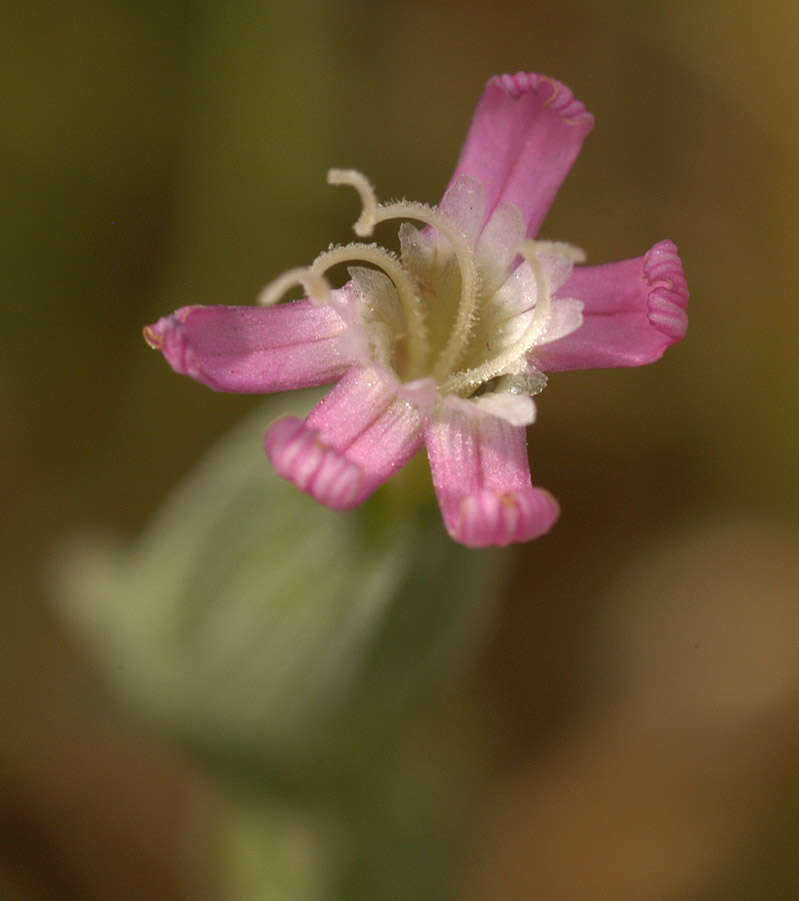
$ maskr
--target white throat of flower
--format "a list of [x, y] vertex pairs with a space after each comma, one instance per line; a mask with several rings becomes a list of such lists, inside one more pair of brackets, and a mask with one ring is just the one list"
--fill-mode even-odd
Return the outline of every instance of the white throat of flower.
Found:
[[[459, 281], [452, 325], [440, 346], [432, 348], [420, 289], [425, 279], [406, 262], [381, 246], [357, 242], [333, 248], [320, 254], [309, 267], [290, 269], [265, 287], [257, 301], [268, 306], [277, 302], [289, 288], [300, 284], [314, 304], [338, 303], [325, 274], [331, 267], [348, 262], [365, 262], [383, 273], [391, 283], [404, 321], [401, 332], [382, 321], [371, 323], [372, 352], [377, 361], [393, 368], [392, 349], [397, 341], [405, 344], [403, 362], [397, 374], [404, 382], [431, 376], [440, 395], [469, 397], [490, 382], [505, 376], [495, 388], [512, 393], [533, 393], [543, 387], [544, 380], [526, 380], [527, 354], [545, 336], [551, 321], [554, 289], [540, 259], [541, 253], [565, 261], [568, 267], [584, 258], [582, 251], [568, 245], [522, 239], [513, 250], [528, 264], [535, 284], [535, 304], [520, 335], [496, 351], [469, 355], [471, 364], [458, 368], [467, 351], [480, 310], [491, 298], [481, 296], [481, 279], [476, 253], [459, 224], [436, 208], [405, 200], [381, 204], [366, 176], [354, 170], [331, 169], [328, 173], [328, 184], [352, 186], [360, 196], [363, 210], [352, 228], [359, 238], [371, 237], [377, 224], [391, 219], [416, 220], [434, 230], [433, 256], [454, 257]], [[378, 280], [360, 275], [360, 282], [369, 281], [378, 292]], [[349, 270], [355, 282], [359, 274], [370, 270]], [[528, 383], [520, 389], [519, 380]]]

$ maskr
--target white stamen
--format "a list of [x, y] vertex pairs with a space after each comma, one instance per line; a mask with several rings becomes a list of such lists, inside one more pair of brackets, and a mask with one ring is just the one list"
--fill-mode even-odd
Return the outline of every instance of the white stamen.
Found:
[[[546, 330], [551, 313], [551, 291], [546, 274], [538, 260], [538, 253], [543, 250], [551, 254], [559, 253], [576, 261], [578, 251], [567, 246], [529, 241], [522, 242], [519, 251], [531, 268], [536, 282], [536, 302], [530, 321], [519, 339], [492, 358], [473, 368], [452, 373], [467, 347], [474, 323], [480, 294], [479, 275], [473, 249], [458, 227], [443, 214], [423, 204], [401, 201], [381, 205], [371, 184], [365, 176], [353, 169], [330, 169], [327, 178], [329, 184], [352, 186], [358, 193], [362, 203], [361, 214], [353, 227], [357, 235], [363, 237], [371, 234], [378, 223], [393, 219], [417, 220], [438, 231], [449, 244], [456, 261], [461, 280], [457, 313], [447, 341], [432, 368], [432, 375], [442, 394], [469, 395], [480, 385], [498, 376], [519, 371], [524, 364], [524, 356]], [[363, 261], [379, 268], [394, 283], [407, 326], [407, 356], [403, 369], [403, 378], [415, 378], [422, 375], [430, 352], [422, 302], [414, 279], [395, 256], [377, 245], [356, 243], [321, 253], [310, 267], [291, 269], [265, 287], [257, 301], [266, 305], [276, 303], [287, 289], [296, 284], [300, 284], [315, 304], [332, 303], [335, 297], [324, 273], [333, 266], [341, 263]], [[382, 360], [390, 352], [382, 334], [372, 345]]]
[[369, 263], [381, 269], [393, 282], [404, 311], [409, 335], [408, 358], [409, 377], [414, 378], [421, 374], [423, 366], [429, 351], [422, 307], [412, 279], [396, 258], [380, 246], [354, 243], [349, 245], [332, 249], [319, 255], [309, 270], [315, 277], [322, 278], [325, 271], [339, 263], [361, 261]]
[[264, 287], [259, 294], [256, 301], [259, 305], [270, 306], [278, 303], [287, 290], [297, 285], [301, 286], [314, 304], [321, 305], [327, 303], [331, 295], [331, 288], [326, 279], [309, 268], [298, 267], [286, 271]]
[[327, 180], [328, 184], [337, 186], [346, 185], [353, 187], [359, 194], [362, 205], [361, 215], [353, 226], [354, 233], [360, 237], [366, 237], [372, 234], [377, 220], [376, 216], [379, 204], [373, 187], [365, 175], [353, 169], [330, 169], [327, 174]]
[[[435, 228], [447, 238], [455, 254], [461, 277], [461, 295], [455, 324], [447, 344], [440, 354], [433, 370], [434, 379], [441, 380], [451, 372], [466, 345], [473, 325], [478, 295], [478, 276], [473, 253], [463, 236], [448, 219], [436, 211], [422, 204], [405, 201], [382, 205], [378, 203], [376, 194], [371, 184], [363, 174], [353, 169], [330, 169], [327, 176], [328, 183], [332, 185], [349, 185], [359, 193], [363, 206], [361, 215], [353, 227], [356, 234], [360, 237], [371, 235], [377, 223], [393, 219], [415, 219]], [[408, 315], [409, 330], [413, 333], [416, 319], [421, 320], [421, 308], [418, 314]], [[415, 306], [420, 307], [420, 301], [414, 290]]]
[[[519, 252], [530, 266], [536, 282], [536, 303], [531, 320], [521, 337], [510, 346], [492, 358], [473, 368], [454, 374], [439, 387], [442, 394], [459, 393], [473, 390], [481, 384], [510, 371], [543, 333], [547, 326], [551, 310], [551, 295], [547, 277], [537, 258], [538, 242], [526, 240], [520, 244]], [[551, 244], [547, 244], [547, 249], [551, 251]]]
[[418, 220], [435, 228], [445, 236], [453, 249], [461, 277], [461, 289], [459, 305], [455, 323], [446, 346], [441, 352], [433, 368], [433, 376], [438, 382], [449, 374], [466, 346], [473, 325], [478, 294], [479, 278], [472, 250], [463, 236], [446, 217], [423, 204], [404, 201], [379, 206], [376, 216], [378, 222], [399, 218]]

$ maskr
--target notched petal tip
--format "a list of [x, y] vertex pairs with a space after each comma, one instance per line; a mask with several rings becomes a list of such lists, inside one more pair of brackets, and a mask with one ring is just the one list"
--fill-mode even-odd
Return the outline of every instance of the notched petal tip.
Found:
[[559, 299], [573, 298], [583, 302], [583, 324], [575, 331], [535, 351], [537, 365], [545, 371], [608, 368], [646, 365], [659, 360], [667, 349], [686, 335], [688, 319], [686, 310], [689, 294], [677, 246], [671, 240], [661, 240], [642, 256], [595, 266], [575, 267], [571, 276], [555, 295]]
[[160, 351], [173, 370], [180, 374], [196, 377], [196, 368], [193, 363], [191, 352], [188, 346], [185, 331], [185, 323], [187, 318], [193, 310], [202, 308], [191, 306], [187, 306], [179, 309], [169, 316], [163, 317], [153, 324], [144, 327], [143, 334], [145, 341], [152, 349]]
[[353, 368], [313, 410], [305, 421], [286, 416], [272, 425], [266, 433], [264, 445], [268, 457], [279, 474], [326, 506], [338, 510], [351, 509], [365, 500], [418, 451], [422, 443], [421, 418], [413, 403], [398, 395], [396, 380], [379, 366]]
[[363, 499], [361, 488], [364, 481], [364, 469], [347, 459], [346, 454], [326, 444], [320, 439], [318, 431], [307, 426], [305, 422], [293, 416], [287, 416], [276, 421], [267, 431], [264, 438], [264, 448], [267, 456], [278, 474], [324, 505], [337, 510], [346, 510], [357, 506]]
[[439, 407], [436, 418], [427, 425], [425, 437], [434, 485], [447, 531], [453, 539], [469, 547], [505, 546], [512, 543], [529, 541], [547, 533], [560, 514], [557, 502], [548, 491], [532, 485], [527, 454], [525, 428], [481, 410], [474, 401], [450, 398]]
[[526, 234], [532, 238], [536, 235], [561, 185], [578, 154], [585, 138], [593, 126], [593, 117], [567, 86], [556, 80], [536, 73], [520, 72], [495, 76], [489, 80], [476, 108], [453, 178], [469, 176], [478, 180], [485, 190], [487, 220], [499, 204], [513, 204], [520, 210], [526, 225]]
[[670, 344], [682, 339], [686, 333], [688, 321], [686, 310], [689, 298], [687, 283], [677, 247], [673, 241], [667, 239], [657, 243], [644, 256], [644, 276], [650, 288], [647, 300], [647, 314], [650, 324], [667, 338]]
[[514, 74], [503, 74], [494, 76], [488, 83], [498, 86], [515, 100], [531, 93], [541, 97], [544, 103], [564, 119], [568, 124], [581, 126], [587, 133], [593, 127], [594, 118], [582, 102], [576, 99], [571, 89], [558, 80], [541, 74], [526, 72], [518, 72]]
[[486, 489], [466, 496], [461, 500], [456, 522], [447, 524], [450, 535], [457, 541], [469, 547], [505, 546], [517, 542], [525, 542], [538, 538], [550, 530], [559, 516], [560, 508], [554, 497], [544, 489], [533, 487], [501, 493]]

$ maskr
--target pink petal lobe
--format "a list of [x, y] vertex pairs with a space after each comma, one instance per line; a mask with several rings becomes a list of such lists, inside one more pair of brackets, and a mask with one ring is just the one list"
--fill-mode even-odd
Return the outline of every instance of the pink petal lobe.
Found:
[[556, 296], [580, 299], [583, 303], [583, 325], [571, 334], [536, 349], [533, 356], [537, 366], [545, 371], [618, 367], [643, 365], [659, 359], [670, 345], [680, 340], [686, 334], [689, 292], [676, 245], [669, 239], [654, 245], [643, 257], [591, 267], [576, 267], [568, 281], [559, 289]]
[[353, 367], [303, 421], [295, 417], [283, 417], [266, 430], [265, 451], [278, 473], [324, 505], [339, 510], [349, 509], [361, 503], [402, 466], [420, 449], [423, 440], [422, 417], [415, 405], [403, 395], [401, 386], [387, 370], [377, 365]]
[[513, 203], [520, 209], [526, 223], [528, 236], [535, 236], [559, 189], [578, 154], [583, 141], [593, 126], [593, 118], [565, 85], [541, 75], [521, 72], [514, 75], [500, 75], [489, 79], [476, 109], [451, 184], [462, 174], [479, 180], [486, 191], [486, 221], [499, 203]]
[[331, 305], [316, 306], [306, 299], [270, 307], [244, 306], [187, 306], [147, 327], [144, 332], [148, 344], [161, 352], [175, 371], [189, 376], [215, 390], [239, 393], [267, 393], [322, 384], [335, 380], [364, 354], [358, 329], [349, 325]]
[[499, 546], [531, 540], [547, 532], [560, 514], [558, 504], [548, 491], [532, 486], [526, 449], [526, 428], [509, 424], [506, 420], [479, 411], [466, 401], [451, 400], [441, 406], [436, 416], [425, 427], [425, 440], [436, 493], [447, 530], [456, 541], [471, 547]]

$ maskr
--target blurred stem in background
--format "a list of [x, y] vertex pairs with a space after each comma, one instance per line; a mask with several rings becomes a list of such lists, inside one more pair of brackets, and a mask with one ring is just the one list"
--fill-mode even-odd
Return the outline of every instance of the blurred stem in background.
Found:
[[[396, 750], [415, 723], [443, 705], [456, 663], [470, 657], [490, 632], [490, 616], [512, 559], [508, 551], [475, 552], [453, 543], [440, 527], [432, 496], [419, 508], [413, 468], [397, 477], [407, 488], [377, 496], [346, 517], [322, 507], [265, 468], [260, 439], [265, 425], [298, 401], [283, 399], [262, 406], [225, 438], [175, 494], [129, 551], [105, 552], [97, 545], [73, 551], [64, 573], [65, 616], [89, 642], [113, 689], [163, 732], [178, 737], [221, 776], [239, 787], [228, 832], [231, 879], [245, 878], [234, 872], [241, 842], [263, 843], [263, 853], [291, 866], [294, 818], [309, 844], [310, 865], [326, 871], [306, 878], [324, 887], [308, 897], [444, 897], [449, 846], [459, 831], [459, 818], [442, 814], [463, 791], [459, 766], [448, 768], [430, 784], [417, 765], [396, 762]], [[381, 866], [407, 853], [417, 864], [398, 868], [389, 885], [369, 884]], [[291, 874], [263, 863], [257, 870], [266, 881], [252, 897], [273, 897], [268, 879], [289, 879]], [[340, 896], [334, 886], [340, 878], [353, 882]]]

